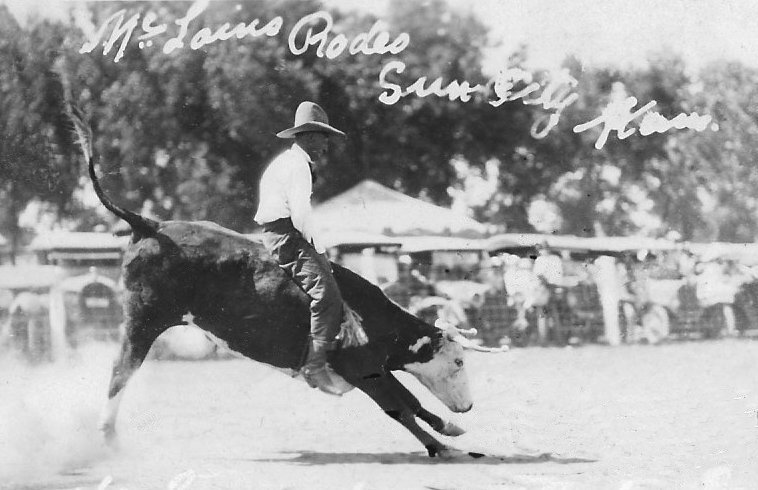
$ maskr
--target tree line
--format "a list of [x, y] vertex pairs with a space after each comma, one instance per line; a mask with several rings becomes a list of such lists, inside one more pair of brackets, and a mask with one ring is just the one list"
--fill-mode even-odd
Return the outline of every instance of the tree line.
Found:
[[[42, 203], [75, 230], [115, 223], [77, 198], [88, 180], [62, 108], [67, 95], [92, 119], [102, 185], [117, 203], [161, 219], [205, 219], [244, 232], [253, 230], [260, 172], [285, 144], [273, 134], [291, 125], [295, 106], [304, 99], [316, 100], [348, 137], [335, 142], [315, 184], [315, 199], [324, 200], [367, 178], [440, 205], [450, 205], [454, 196], [468, 200], [471, 215], [498, 230], [555, 232], [587, 236], [642, 234], [660, 236], [672, 231], [685, 240], [753, 241], [758, 233], [758, 175], [753, 159], [758, 135], [756, 97], [758, 75], [754, 68], [728, 61], [712, 63], [695, 72], [674, 52], [653, 53], [645, 67], [587, 66], [571, 56], [564, 61], [565, 74], [575, 81], [574, 98], [544, 138], [534, 138], [534, 127], [547, 124], [544, 107], [515, 100], [495, 106], [497, 83], [483, 68], [484, 50], [492, 45], [480, 20], [449, 8], [445, 2], [394, 2], [382, 20], [390, 34], [408, 33], [411, 42], [398, 55], [343, 55], [334, 60], [319, 56], [313, 48], [297, 54], [288, 49], [286, 34], [213, 42], [196, 49], [163, 50], [137, 47], [137, 39], [131, 40], [118, 63], [100, 49], [79, 53], [87, 38], [75, 19], [64, 22], [41, 20], [20, 24], [3, 5], [0, 11], [0, 232], [18, 246], [26, 238], [17, 218], [30, 202]], [[598, 116], [619, 94], [657, 103], [654, 109], [670, 120], [680, 113], [711, 114], [718, 131], [675, 130], [623, 139], [611, 137], [600, 151], [594, 147], [600, 128], [577, 133], [571, 129]], [[366, 13], [331, 11], [315, 0], [258, 0], [238, 3], [213, 3], [192, 22], [199, 27], [281, 18], [286, 27], [319, 10], [330, 11], [334, 33], [368, 32], [378, 19]], [[390, 105], [379, 102], [381, 70], [390, 60], [401, 60], [406, 69], [392, 80], [402, 86], [420, 78], [491, 83], [465, 103], [445, 97], [411, 95]], [[93, 2], [85, 5], [96, 27], [123, 8], [129, 15], [154, 11], [157, 19], [176, 19], [185, 15], [189, 4], [181, 2]], [[530, 51], [525, 45], [503, 60], [504, 70], [526, 66]], [[554, 75], [536, 72], [532, 81], [546, 87]], [[538, 210], [551, 210], [552, 220], [540, 221]], [[486, 192], [471, 183], [487, 181]]]

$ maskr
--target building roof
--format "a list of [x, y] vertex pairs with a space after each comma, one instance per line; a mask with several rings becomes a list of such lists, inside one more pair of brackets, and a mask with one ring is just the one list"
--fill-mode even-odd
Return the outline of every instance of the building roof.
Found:
[[674, 250], [678, 247], [676, 243], [663, 239], [640, 237], [581, 237], [570, 235], [562, 235], [523, 233], [506, 233], [490, 237], [487, 241], [487, 247], [490, 253], [502, 251], [535, 250], [542, 246], [555, 250], [563, 250], [571, 252], [583, 252], [609, 255], [633, 252], [641, 250], [657, 251], [666, 250]]
[[409, 237], [398, 237], [398, 240], [402, 243], [401, 252], [410, 253], [414, 253], [434, 251], [482, 251], [487, 250], [487, 243], [484, 239], [453, 237], [429, 236], [415, 236]]
[[709, 243], [688, 243], [685, 248], [699, 257], [699, 259], [706, 262], [719, 259], [735, 261], [747, 266], [753, 266], [758, 265], [758, 244], [754, 243], [740, 243], [713, 242]]
[[487, 233], [486, 225], [448, 209], [411, 197], [370, 180], [364, 180], [352, 188], [314, 207], [314, 221], [320, 232], [357, 231], [393, 235], [446, 235], [481, 236]]
[[402, 244], [397, 237], [389, 237], [382, 234], [359, 231], [353, 231], [347, 230], [345, 231], [340, 231], [322, 232], [319, 237], [324, 246], [328, 248], [331, 247], [350, 246], [359, 247], [380, 247], [385, 246], [394, 247], [398, 247]]

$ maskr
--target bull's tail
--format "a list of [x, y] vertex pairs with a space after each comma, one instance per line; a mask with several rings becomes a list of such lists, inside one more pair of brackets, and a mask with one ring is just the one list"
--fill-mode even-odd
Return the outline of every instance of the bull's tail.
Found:
[[158, 223], [153, 220], [141, 216], [118, 206], [111, 201], [105, 194], [100, 184], [95, 171], [95, 164], [93, 155], [92, 138], [92, 130], [88, 123], [85, 122], [81, 112], [75, 105], [69, 103], [67, 106], [67, 113], [73, 124], [78, 138], [78, 142], [87, 161], [89, 174], [92, 181], [95, 192], [102, 204], [111, 212], [128, 223], [132, 230], [133, 234], [137, 239], [142, 237], [153, 236], [156, 232], [158, 228]]

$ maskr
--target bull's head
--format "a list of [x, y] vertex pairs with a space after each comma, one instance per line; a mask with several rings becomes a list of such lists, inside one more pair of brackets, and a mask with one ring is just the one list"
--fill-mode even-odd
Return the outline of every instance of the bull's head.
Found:
[[[464, 349], [468, 349], [485, 352], [506, 352], [507, 347], [495, 349], [479, 346], [463, 335], [472, 335], [476, 333], [476, 329], [462, 330], [438, 320], [434, 325], [442, 331], [442, 338], [430, 361], [406, 364], [403, 369], [412, 374], [452, 411], [457, 412], [466, 412], [472, 408], [473, 403], [468, 383], [468, 377], [464, 357]], [[430, 343], [431, 339], [423, 336], [411, 350], [419, 349], [426, 343]]]

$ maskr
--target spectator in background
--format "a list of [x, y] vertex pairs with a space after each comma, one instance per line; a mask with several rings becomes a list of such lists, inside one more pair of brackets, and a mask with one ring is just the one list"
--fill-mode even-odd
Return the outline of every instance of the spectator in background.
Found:
[[539, 278], [535, 275], [532, 269], [532, 261], [527, 258], [521, 258], [513, 265], [508, 268], [504, 275], [505, 288], [509, 296], [521, 295], [529, 304], [533, 304], [533, 300], [537, 295], [537, 291], [541, 286]]
[[622, 343], [622, 338], [619, 320], [619, 305], [621, 293], [618, 287], [619, 282], [616, 260], [610, 256], [600, 256], [593, 263], [593, 268], [595, 283], [595, 287], [588, 287], [589, 294], [593, 289], [597, 291], [599, 303], [602, 309], [604, 330], [603, 332], [605, 339], [609, 345], [618, 345]]
[[458, 301], [448, 298], [444, 298], [444, 300], [437, 312], [438, 318], [446, 324], [459, 328], [465, 329], [469, 328], [469, 321], [464, 309]]
[[[412, 298], [419, 295], [419, 291], [428, 288], [429, 281], [416, 270], [411, 268], [410, 257], [401, 257], [398, 277], [397, 281], [390, 283], [383, 284], [381, 288], [386, 295], [392, 300], [404, 308], [409, 309], [411, 305]], [[426, 294], [425, 290], [422, 294]]]
[[731, 278], [727, 276], [724, 261], [718, 258], [714, 260], [710, 260], [700, 263], [697, 268], [700, 272], [693, 281], [696, 285], [697, 292], [696, 297], [704, 308], [719, 303], [731, 303], [737, 290], [736, 286], [732, 284]]
[[741, 265], [737, 260], [729, 259], [725, 261], [724, 268], [724, 273], [730, 283], [731, 286], [737, 289], [744, 284], [752, 281], [753, 279], [751, 271], [748, 267]]
[[617, 279], [616, 288], [618, 292], [619, 304], [619, 315], [621, 339], [622, 342], [635, 342], [639, 336], [640, 322], [638, 314], [641, 310], [637, 303], [634, 292], [635, 276], [635, 271], [632, 259], [629, 255], [625, 255], [616, 265], [617, 272], [616, 277]]
[[563, 282], [563, 262], [559, 255], [549, 252], [551, 251], [544, 246], [540, 246], [538, 251], [538, 255], [535, 260], [533, 269], [533, 273], [551, 285], [561, 285]]
[[[541, 344], [545, 345], [550, 334], [549, 331], [548, 318], [558, 319], [560, 315], [557, 309], [556, 299], [556, 288], [565, 286], [563, 264], [562, 258], [548, 249], [546, 244], [538, 247], [538, 255], [535, 260], [533, 269], [533, 273], [541, 280], [541, 287], [538, 291], [538, 295], [534, 302], [536, 306], [539, 306], [537, 320], [537, 333]], [[553, 323], [552, 328], [559, 327]]]
[[409, 311], [415, 314], [422, 309], [427, 307], [430, 303], [429, 297], [430, 298], [436, 297], [436, 292], [434, 286], [430, 283], [424, 283], [415, 288], [415, 293], [410, 297], [409, 306]]
[[421, 294], [434, 295], [434, 287], [431, 281], [416, 268], [413, 268], [409, 270], [408, 283], [410, 289], [411, 297]]
[[445, 300], [437, 295], [434, 286], [430, 283], [425, 283], [417, 289], [416, 294], [411, 296], [410, 303], [408, 308], [409, 312], [416, 316], [425, 322], [433, 325], [439, 317], [439, 313], [445, 301]]
[[505, 288], [507, 292], [509, 305], [515, 313], [513, 321], [509, 325], [511, 339], [519, 339], [518, 343], [525, 346], [530, 336], [530, 323], [529, 318], [533, 318], [533, 307], [546, 305], [549, 295], [541, 279], [536, 276], [532, 269], [532, 261], [527, 258], [520, 258], [510, 266], [504, 275]]
[[477, 321], [477, 326], [481, 332], [481, 337], [485, 346], [495, 347], [500, 345], [502, 338], [506, 335], [509, 321], [509, 311], [508, 298], [502, 271], [498, 268], [492, 268], [487, 277], [487, 281], [489, 288], [484, 294]]
[[393, 301], [404, 308], [408, 308], [410, 304], [411, 292], [411, 284], [412, 276], [408, 264], [405, 264], [401, 261], [398, 268], [398, 277], [396, 281], [382, 284], [380, 287], [385, 294]]

